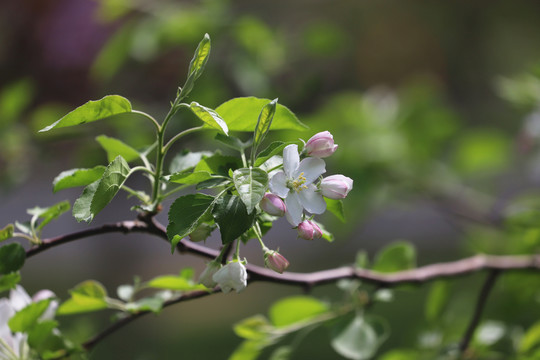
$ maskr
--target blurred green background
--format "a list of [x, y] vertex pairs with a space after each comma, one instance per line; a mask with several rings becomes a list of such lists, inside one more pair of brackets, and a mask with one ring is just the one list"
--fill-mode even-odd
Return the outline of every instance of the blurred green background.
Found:
[[[206, 32], [212, 37], [212, 55], [190, 98], [212, 108], [233, 97], [250, 96], [274, 98], [294, 111], [311, 129], [303, 133], [275, 133], [274, 139], [306, 139], [318, 131], [330, 130], [340, 148], [327, 162], [328, 173], [342, 173], [354, 179], [354, 189], [345, 202], [348, 222], [343, 224], [328, 214], [323, 221], [336, 236], [334, 244], [299, 241], [284, 221], [269, 233], [267, 243], [290, 259], [292, 271], [313, 271], [354, 262], [354, 253], [366, 249], [372, 258], [377, 251], [396, 240], [406, 240], [416, 245], [419, 265], [482, 253], [519, 254], [538, 252], [540, 243], [540, 152], [540, 1], [472, 1], [430, 2], [392, 0], [370, 1], [279, 1], [9, 0], [0, 3], [0, 223], [27, 219], [25, 209], [77, 198], [79, 189], [52, 195], [50, 182], [61, 170], [106, 163], [106, 157], [93, 138], [101, 134], [118, 137], [134, 146], [144, 146], [153, 136], [151, 127], [136, 119], [122, 119], [44, 134], [36, 133], [75, 107], [108, 94], [127, 96], [136, 108], [163, 117], [186, 73], [194, 48]], [[165, 309], [160, 317], [146, 316], [106, 340], [95, 349], [93, 359], [225, 359], [240, 342], [231, 329], [232, 323], [256, 313], [265, 313], [270, 303], [282, 296], [301, 293], [301, 289], [256, 283], [237, 295], [219, 295]], [[141, 235], [96, 237], [54, 249], [29, 260], [22, 272], [24, 285], [30, 292], [47, 287], [66, 299], [67, 290], [82, 280], [92, 278], [104, 283], [112, 294], [118, 285], [131, 282], [134, 274], [146, 279], [164, 273], [176, 273], [183, 267], [205, 268], [203, 260], [170, 254], [168, 244]], [[377, 304], [370, 310], [387, 318], [393, 331], [380, 353], [399, 348], [438, 349], [458, 341], [468, 321], [483, 274], [450, 281], [450, 302], [438, 321], [426, 320], [424, 306], [429, 287], [396, 289], [393, 303]], [[492, 350], [478, 338], [475, 344], [479, 358], [512, 353], [512, 337], [527, 330], [540, 317], [538, 276], [502, 276], [485, 312], [486, 325], [505, 329]], [[78, 340], [84, 339], [108, 324], [111, 313], [65, 318], [64, 329]], [[295, 358], [336, 359], [323, 328], [310, 335], [295, 353]], [[120, 197], [95, 220], [95, 224], [132, 218], [131, 201]], [[220, 149], [210, 135], [191, 136], [175, 150]], [[51, 236], [87, 227], [66, 215], [44, 234]], [[334, 285], [316, 289], [313, 294], [329, 300], [340, 296]], [[257, 245], [250, 243], [244, 253], [252, 262], [263, 264]], [[178, 117], [173, 128], [183, 130], [194, 120], [188, 117]], [[213, 238], [207, 244], [216, 246], [220, 240]]]

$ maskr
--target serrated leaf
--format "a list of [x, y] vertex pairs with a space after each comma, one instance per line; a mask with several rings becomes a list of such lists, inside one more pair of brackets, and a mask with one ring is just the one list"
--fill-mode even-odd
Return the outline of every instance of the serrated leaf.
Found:
[[268, 184], [268, 175], [264, 170], [257, 168], [243, 168], [233, 171], [233, 181], [240, 197], [246, 206], [248, 214], [252, 213], [256, 206], [262, 199], [267, 188]]
[[[253, 97], [241, 97], [232, 99], [222, 104], [215, 110], [226, 123], [230, 131], [247, 131], [251, 132], [255, 129], [261, 109], [271, 100]], [[281, 104], [277, 104], [272, 124], [271, 130], [296, 130], [301, 131], [307, 129], [307, 126], [301, 123], [291, 110]]]
[[121, 141], [121, 140], [103, 135], [101, 135], [95, 138], [98, 142], [106, 152], [108, 161], [111, 162], [118, 156], [122, 156], [126, 162], [130, 162], [135, 160], [139, 158], [139, 152], [130, 146]]
[[395, 272], [410, 269], [416, 267], [416, 252], [413, 245], [404, 241], [398, 241], [382, 249], [376, 256], [372, 269], [379, 272]]
[[12, 317], [9, 320], [8, 324], [12, 332], [26, 332], [32, 329], [36, 324], [38, 320], [48, 307], [51, 299], [46, 299], [35, 303], [31, 303], [19, 311]]
[[126, 161], [121, 156], [117, 156], [114, 161], [110, 163], [99, 182], [91, 201], [90, 208], [91, 219], [98, 213], [112, 200], [126, 180], [130, 172], [130, 168]]
[[13, 237], [14, 230], [14, 226], [13, 224], [9, 224], [4, 227], [4, 228], [0, 230], [0, 242], [4, 241]]
[[215, 110], [206, 107], [201, 105], [196, 102], [192, 102], [190, 105], [190, 108], [196, 116], [211, 128], [215, 129], [221, 132], [228, 136], [228, 128], [226, 123]]
[[45, 132], [55, 128], [59, 128], [78, 125], [104, 119], [120, 114], [129, 113], [132, 111], [131, 103], [126, 98], [116, 95], [108, 95], [101, 99], [94, 101], [90, 101], [72, 111], [54, 123], [40, 130], [40, 132]]
[[96, 191], [98, 186], [99, 186], [100, 180], [98, 180], [85, 187], [80, 197], [74, 202], [72, 210], [73, 215], [78, 222], [83, 221], [90, 222], [93, 218], [91, 210], [91, 203]]
[[[71, 206], [68, 201], [63, 201], [61, 202], [46, 208], [34, 207], [36, 208], [28, 209], [27, 212], [28, 214], [33, 215], [35, 219], [40, 218], [42, 220], [36, 229], [40, 230], [50, 222], [58, 217], [62, 214], [70, 210]], [[35, 220], [32, 220], [33, 224]]]
[[106, 168], [105, 166], [100, 165], [93, 168], [87, 169], [73, 169], [61, 172], [53, 181], [53, 193], [63, 189], [81, 186], [86, 186], [101, 178]]
[[203, 194], [190, 194], [176, 199], [171, 206], [168, 215], [169, 223], [167, 227], [167, 235], [172, 246], [171, 251], [173, 253], [177, 243], [183, 238], [191, 233], [199, 224], [203, 218], [212, 208], [214, 206], [215, 198], [211, 196]]
[[257, 124], [254, 131], [253, 156], [254, 156], [259, 145], [263, 141], [267, 134], [269, 130], [276, 111], [277, 101], [279, 99], [274, 99], [263, 107], [259, 115], [258, 119]]
[[147, 285], [152, 288], [164, 289], [176, 291], [180, 291], [203, 290], [207, 288], [199, 284], [195, 284], [191, 281], [182, 276], [172, 275], [164, 275], [155, 278], [149, 281]]
[[344, 222], [346, 221], [344, 211], [343, 205], [343, 201], [341, 200], [337, 200], [324, 197], [324, 199], [327, 205], [326, 209], [334, 215], [341, 221]]
[[301, 322], [307, 321], [317, 316], [325, 313], [329, 311], [328, 305], [313, 297], [307, 296], [294, 296], [279, 300], [270, 307], [269, 312], [269, 317], [273, 325], [277, 327], [284, 327]]
[[20, 282], [21, 278], [19, 273], [17, 272], [13, 272], [5, 275], [0, 275], [0, 292], [1, 292], [15, 288], [16, 284]]
[[0, 247], [0, 274], [8, 274], [17, 271], [22, 268], [25, 262], [26, 257], [26, 253], [23, 247], [18, 243], [12, 243], [7, 245]]
[[220, 231], [222, 243], [226, 244], [231, 242], [238, 238], [248, 230], [252, 226], [255, 215], [255, 211], [248, 215], [245, 205], [239, 196], [227, 194], [216, 202], [212, 213], [217, 224], [218, 224]]

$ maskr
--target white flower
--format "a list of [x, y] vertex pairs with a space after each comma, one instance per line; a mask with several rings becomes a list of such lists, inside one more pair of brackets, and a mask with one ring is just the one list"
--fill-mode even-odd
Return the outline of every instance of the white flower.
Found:
[[302, 220], [303, 209], [313, 214], [322, 214], [326, 209], [326, 203], [321, 195], [317, 191], [317, 187], [312, 183], [326, 171], [324, 159], [310, 157], [301, 161], [298, 152], [298, 146], [293, 144], [284, 148], [283, 155], [283, 171], [280, 171], [271, 178], [269, 185], [271, 191], [275, 194], [285, 199], [286, 209], [286, 216], [288, 220], [292, 225], [297, 226]]
[[221, 264], [220, 263], [215, 261], [210, 261], [205, 269], [201, 274], [199, 278], [199, 283], [207, 287], [208, 288], [214, 288], [217, 284], [213, 279], [214, 274], [221, 268]]
[[234, 289], [237, 293], [243, 290], [247, 285], [247, 272], [245, 266], [240, 262], [236, 261], [232, 261], [224, 266], [213, 275], [213, 280], [218, 283], [223, 293], [227, 293]]

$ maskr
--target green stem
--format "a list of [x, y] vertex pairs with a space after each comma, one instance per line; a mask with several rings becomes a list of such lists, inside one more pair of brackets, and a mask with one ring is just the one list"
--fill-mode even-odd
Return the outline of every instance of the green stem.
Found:
[[150, 169], [145, 166], [137, 166], [132, 168], [131, 168], [128, 176], [129, 176], [138, 171], [142, 171], [150, 174], [153, 176], [156, 174]]
[[166, 198], [174, 193], [190, 186], [189, 184], [185, 184], [180, 186], [166, 193], [161, 195], [160, 197], [160, 201], [165, 198]]
[[125, 191], [131, 195], [136, 197], [143, 202], [143, 203], [148, 204], [149, 200], [147, 197], [146, 199], [142, 196], [135, 190], [125, 185], [122, 185], [121, 189]]
[[263, 251], [266, 252], [270, 251], [270, 250], [264, 243], [262, 239], [262, 232], [261, 230], [258, 222], [255, 222], [255, 225], [252, 226], [252, 228], [261, 246]]
[[169, 140], [168, 142], [163, 148], [164, 153], [166, 153], [173, 144], [179, 139], [184, 136], [203, 129], [204, 127], [202, 126], [198, 126], [200, 127], [196, 127], [188, 129], [187, 129], [179, 133]]
[[237, 239], [236, 248], [235, 252], [233, 256], [233, 260], [238, 261], [240, 261], [240, 255], [239, 257], [240, 249], [240, 244], [241, 240], [239, 239]]
[[153, 117], [150, 115], [141, 111], [136, 110], [132, 110], [132, 114], [133, 113], [139, 114], [150, 120], [154, 126], [155, 126], [157, 131], [159, 132], [161, 131], [161, 127], [154, 117]]

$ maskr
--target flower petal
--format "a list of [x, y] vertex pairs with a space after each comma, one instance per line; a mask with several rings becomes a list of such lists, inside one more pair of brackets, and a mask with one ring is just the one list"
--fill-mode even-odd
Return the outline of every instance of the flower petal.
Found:
[[23, 288], [19, 285], [18, 284], [15, 288], [10, 291], [10, 298], [11, 306], [17, 311], [18, 311], [22, 309], [28, 305], [32, 303], [32, 299], [30, 297]]
[[303, 209], [298, 197], [298, 194], [294, 192], [290, 192], [288, 196], [286, 197], [285, 202], [287, 210], [286, 211], [286, 217], [289, 222], [294, 226], [298, 226], [302, 220]]
[[285, 198], [289, 192], [289, 187], [288, 189], [286, 185], [287, 183], [287, 178], [284, 172], [282, 171], [281, 171], [277, 173], [270, 179], [269, 185], [270, 191], [276, 195], [277, 195], [282, 198]]
[[306, 184], [311, 184], [321, 175], [326, 172], [324, 160], [319, 158], [309, 157], [310, 158], [303, 159], [300, 163], [298, 167], [297, 174], [299, 175], [303, 172], [306, 179]]
[[287, 176], [287, 178], [291, 179], [294, 177], [295, 173], [298, 168], [300, 159], [299, 161], [298, 145], [292, 144], [285, 147], [283, 151], [283, 167], [284, 171]]
[[309, 184], [307, 189], [305, 189], [299, 192], [298, 195], [301, 205], [309, 212], [313, 214], [321, 214], [325, 212], [326, 208], [326, 203], [320, 193], [316, 192], [317, 187], [313, 184]]

